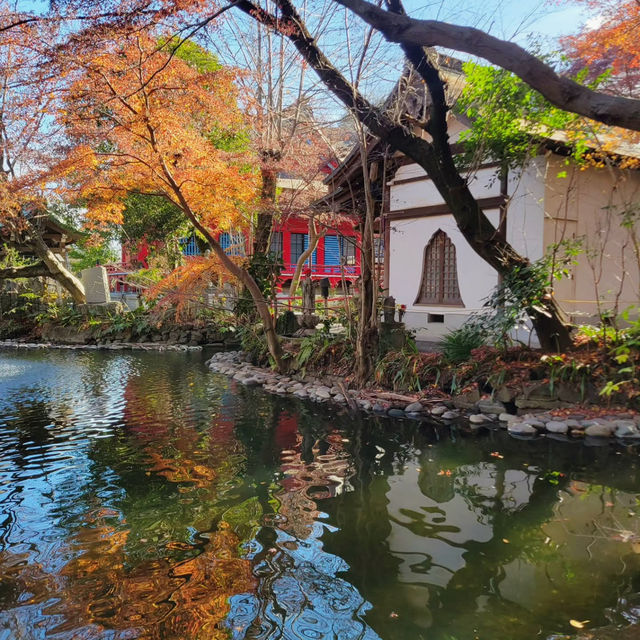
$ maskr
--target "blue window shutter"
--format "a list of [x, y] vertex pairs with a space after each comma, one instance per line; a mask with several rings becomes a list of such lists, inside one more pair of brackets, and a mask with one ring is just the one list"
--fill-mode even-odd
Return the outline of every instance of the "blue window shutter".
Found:
[[193, 236], [182, 238], [179, 241], [182, 247], [182, 251], [183, 255], [188, 256], [193, 256], [200, 255], [201, 253], [196, 241], [195, 235], [191, 235]]
[[[306, 252], [306, 250], [309, 246], [309, 238], [308, 234], [304, 234], [303, 244], [303, 248]], [[311, 263], [312, 265], [317, 264], [317, 250], [314, 250], [311, 257]], [[307, 262], [304, 264], [308, 264], [308, 260]]]
[[340, 265], [340, 246], [338, 236], [334, 235], [326, 235], [324, 241], [324, 249], [325, 253], [324, 264], [330, 266]]

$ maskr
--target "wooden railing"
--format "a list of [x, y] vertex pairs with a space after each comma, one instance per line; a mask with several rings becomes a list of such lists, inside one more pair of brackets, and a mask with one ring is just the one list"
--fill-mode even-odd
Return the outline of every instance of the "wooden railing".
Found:
[[[347, 278], [353, 278], [360, 275], [360, 265], [338, 265], [314, 264], [310, 265], [306, 264], [303, 268], [303, 273], [310, 269], [312, 275], [333, 276], [339, 277], [343, 275]], [[297, 266], [296, 263], [286, 263], [280, 275], [293, 275]]]

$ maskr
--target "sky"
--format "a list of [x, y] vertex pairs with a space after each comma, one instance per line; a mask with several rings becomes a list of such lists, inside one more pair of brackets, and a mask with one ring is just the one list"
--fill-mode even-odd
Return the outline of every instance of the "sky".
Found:
[[569, 6], [560, 8], [552, 5], [549, 0], [405, 0], [405, 6], [408, 12], [416, 17], [437, 18], [450, 22], [472, 26], [491, 31], [493, 35], [525, 43], [529, 34], [533, 33], [548, 38], [554, 38], [574, 32], [591, 16], [586, 13], [584, 6]]
[[[416, 17], [439, 18], [447, 21], [491, 30], [494, 35], [510, 39], [517, 33], [516, 40], [526, 40], [526, 34], [533, 32], [546, 37], [557, 37], [574, 31], [591, 16], [586, 13], [584, 6], [571, 6], [560, 8], [551, 4], [551, 0], [404, 0], [407, 12]], [[49, 0], [18, 0], [19, 7], [26, 10], [45, 11], [49, 4]]]

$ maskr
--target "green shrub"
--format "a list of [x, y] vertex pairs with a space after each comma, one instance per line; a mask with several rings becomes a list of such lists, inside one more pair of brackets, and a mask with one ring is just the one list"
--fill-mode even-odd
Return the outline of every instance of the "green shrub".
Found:
[[298, 330], [298, 321], [293, 311], [287, 310], [278, 316], [276, 323], [276, 332], [280, 335], [291, 336]]
[[269, 358], [269, 352], [267, 343], [262, 324], [246, 324], [240, 326], [237, 331], [240, 338], [241, 346], [242, 350], [248, 355], [252, 363], [257, 364], [265, 364]]
[[481, 327], [475, 324], [468, 324], [450, 332], [444, 337], [443, 346], [443, 354], [447, 362], [454, 364], [470, 360], [472, 351], [486, 344], [487, 338], [485, 333]]

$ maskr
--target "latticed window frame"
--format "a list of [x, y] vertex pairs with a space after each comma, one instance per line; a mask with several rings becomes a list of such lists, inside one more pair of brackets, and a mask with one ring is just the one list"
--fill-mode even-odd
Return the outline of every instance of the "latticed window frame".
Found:
[[456, 251], [455, 246], [446, 233], [439, 229], [433, 235], [424, 250], [423, 265], [420, 287], [415, 303], [416, 305], [464, 306], [460, 295], [457, 271]]

